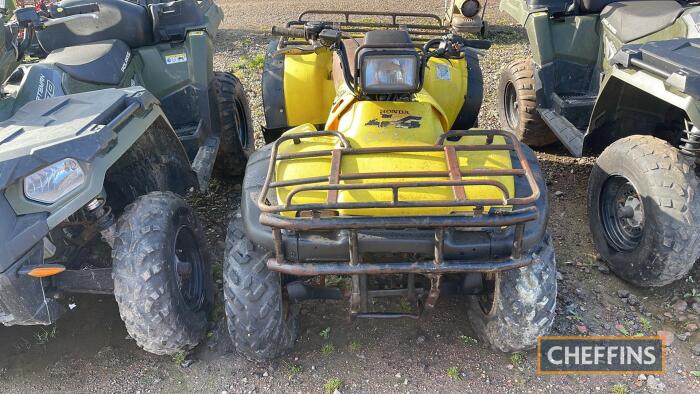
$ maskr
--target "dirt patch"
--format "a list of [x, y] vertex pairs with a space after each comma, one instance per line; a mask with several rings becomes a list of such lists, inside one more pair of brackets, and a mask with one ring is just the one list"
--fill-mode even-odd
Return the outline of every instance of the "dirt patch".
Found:
[[[563, 335], [654, 334], [659, 330], [671, 331], [675, 339], [668, 355], [668, 374], [654, 378], [633, 376], [593, 377], [543, 377], [535, 375], [535, 358], [532, 352], [517, 356], [498, 353], [473, 340], [463, 299], [442, 298], [430, 319], [419, 321], [348, 321], [346, 302], [312, 302], [303, 307], [302, 333], [294, 353], [273, 363], [253, 364], [233, 354], [224, 326], [220, 322], [212, 327], [210, 340], [187, 359], [195, 361], [185, 369], [181, 359], [152, 356], [138, 349], [126, 333], [112, 298], [80, 297], [71, 301], [77, 306], [53, 327], [0, 327], [0, 392], [277, 392], [320, 392], [339, 383], [340, 392], [443, 392], [474, 391], [509, 392], [536, 391], [609, 392], [615, 390], [698, 392], [700, 380], [689, 373], [700, 368], [700, 359], [691, 352], [700, 339], [691, 329], [697, 327], [700, 303], [692, 301], [692, 290], [700, 291], [700, 274], [696, 268], [689, 279], [661, 289], [647, 290], [633, 288], [613, 276], [596, 257], [586, 221], [585, 190], [593, 158], [576, 159], [568, 156], [558, 145], [538, 153], [550, 189], [552, 208], [549, 229], [556, 245], [560, 288], [554, 333]], [[239, 1], [219, 1], [227, 16], [216, 46], [215, 68], [234, 71], [244, 82], [252, 105], [258, 139], [263, 117], [260, 89], [260, 59], [270, 38], [267, 32], [272, 24], [282, 24], [306, 8], [423, 11], [441, 13], [442, 0], [402, 1], [298, 1], [272, 2], [259, 0]], [[510, 61], [529, 54], [524, 33], [492, 5], [487, 15], [492, 27], [494, 46], [483, 60], [486, 96], [480, 119], [481, 127], [498, 128], [495, 98], [499, 70]], [[236, 180], [213, 181], [210, 193], [190, 197], [202, 217], [217, 267], [221, 265], [226, 227], [230, 216], [239, 204], [240, 188]]]

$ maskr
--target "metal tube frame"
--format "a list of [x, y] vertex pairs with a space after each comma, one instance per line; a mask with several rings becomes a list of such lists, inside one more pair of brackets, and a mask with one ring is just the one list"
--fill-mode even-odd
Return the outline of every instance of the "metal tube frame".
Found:
[[[432, 274], [478, 272], [494, 272], [517, 268], [529, 264], [530, 258], [523, 255], [522, 247], [525, 223], [536, 220], [539, 214], [534, 204], [541, 194], [534, 175], [520, 144], [515, 136], [505, 131], [451, 131], [442, 135], [433, 146], [420, 146], [353, 148], [343, 134], [337, 131], [322, 131], [282, 135], [273, 145], [267, 173], [257, 204], [261, 211], [260, 223], [273, 228], [274, 255], [267, 262], [269, 269], [287, 274], [303, 276], [353, 274], [353, 292], [358, 306], [362, 284], [359, 275], [368, 274], [405, 273]], [[387, 263], [361, 263], [357, 231], [377, 229], [402, 229], [406, 228], [431, 229], [435, 231], [434, 260]], [[444, 260], [445, 230], [449, 228], [501, 228], [515, 225], [511, 258], [492, 261], [466, 261]], [[349, 232], [350, 262], [317, 262], [295, 263], [286, 260], [282, 243], [282, 230], [293, 231], [319, 231], [342, 230]], [[444, 152], [448, 171], [349, 173], [341, 173], [342, 157], [356, 155], [409, 153], [413, 152]], [[407, 216], [323, 216], [320, 211], [336, 211], [341, 209], [412, 208], [417, 207], [474, 207], [474, 214]], [[275, 182], [275, 171], [279, 162], [309, 157], [327, 157], [331, 162], [329, 175]], [[457, 152], [476, 152], [482, 151], [509, 151], [521, 168], [464, 170], [459, 167]], [[399, 190], [406, 188], [432, 187], [448, 186], [453, 188], [453, 199], [434, 201], [404, 201], [399, 198]], [[280, 145], [289, 140], [298, 145], [302, 140], [317, 137], [335, 137], [338, 148], [293, 154], [278, 154]], [[392, 189], [393, 201], [338, 202], [339, 191]], [[507, 187], [499, 181], [473, 178], [491, 176], [524, 176], [532, 193], [523, 197], [510, 196]], [[502, 198], [494, 199], [472, 198], [465, 193], [464, 186], [490, 185], [501, 191]], [[327, 192], [327, 201], [318, 203], [294, 204], [294, 195], [310, 190]], [[447, 138], [460, 138], [466, 136], [486, 136], [486, 145], [444, 145]], [[273, 204], [269, 194], [280, 187], [294, 187], [284, 202]], [[450, 180], [412, 181], [386, 181], [386, 179], [431, 178], [442, 177]], [[385, 179], [381, 183], [347, 184], [343, 181]], [[494, 136], [502, 136], [506, 143], [494, 144]], [[284, 212], [294, 212], [296, 217], [283, 216]], [[491, 206], [490, 212], [484, 212], [484, 206]], [[519, 204], [525, 208], [511, 209]], [[300, 215], [309, 211], [312, 215]]]
[[[320, 21], [335, 25], [335, 28], [353, 36], [361, 36], [372, 30], [398, 29], [407, 31], [414, 42], [425, 42], [432, 38], [449, 34], [449, 29], [438, 15], [426, 13], [347, 11], [312, 10], [308, 10], [301, 13], [297, 20], [291, 21], [285, 25], [289, 28], [302, 26], [311, 21]], [[360, 19], [367, 19], [367, 17], [390, 18], [392, 22], [368, 22]], [[326, 21], [320, 19], [328, 16], [339, 16], [345, 20], [339, 21]], [[280, 47], [286, 46], [288, 39], [282, 38]], [[417, 20], [426, 21], [423, 23], [410, 21]], [[401, 19], [407, 19], [406, 23], [402, 23]], [[359, 21], [351, 20], [353, 18]]]

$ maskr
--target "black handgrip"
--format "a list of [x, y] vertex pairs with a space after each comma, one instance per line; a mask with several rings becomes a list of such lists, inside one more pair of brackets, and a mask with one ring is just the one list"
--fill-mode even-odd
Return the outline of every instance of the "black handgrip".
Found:
[[301, 29], [293, 29], [281, 27], [273, 26], [272, 29], [272, 34], [278, 36], [297, 38], [305, 39], [306, 37], [305, 30]]
[[467, 47], [472, 47], [470, 48], [489, 50], [492, 44], [490, 40], [486, 40], [466, 39], [464, 40], [463, 41], [463, 45]]
[[92, 13], [99, 12], [99, 5], [96, 3], [89, 3], [87, 4], [83, 4], [79, 5], [62, 7], [58, 7], [57, 10], [58, 14], [62, 17], [69, 16]]

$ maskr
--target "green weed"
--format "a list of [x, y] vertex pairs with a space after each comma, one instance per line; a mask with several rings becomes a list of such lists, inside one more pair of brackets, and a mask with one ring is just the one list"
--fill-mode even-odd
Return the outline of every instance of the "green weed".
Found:
[[522, 365], [525, 360], [525, 354], [521, 352], [516, 352], [516, 353], [511, 354], [510, 361], [512, 365], [517, 367], [521, 365]]
[[461, 380], [459, 368], [454, 366], [447, 369], [447, 376], [453, 380]]
[[326, 356], [330, 355], [331, 354], [335, 351], [335, 348], [333, 344], [331, 343], [326, 343], [322, 346], [321, 350], [322, 354]]
[[303, 369], [302, 366], [294, 364], [290, 364], [288, 367], [288, 374], [290, 379], [302, 373]]
[[342, 387], [343, 383], [339, 378], [332, 378], [327, 381], [324, 385], [325, 392], [328, 394], [331, 394], [338, 390]]
[[468, 346], [472, 346], [478, 344], [478, 340], [472, 337], [464, 335], [461, 335], [460, 338], [464, 345]]

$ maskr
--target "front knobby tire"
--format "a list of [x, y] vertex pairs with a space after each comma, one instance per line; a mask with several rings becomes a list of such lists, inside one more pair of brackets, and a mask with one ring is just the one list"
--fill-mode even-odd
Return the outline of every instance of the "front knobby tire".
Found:
[[522, 59], [513, 62], [506, 66], [500, 76], [497, 105], [501, 126], [508, 131], [516, 135], [521, 142], [532, 147], [543, 147], [556, 142], [557, 138], [542, 119], [537, 110], [537, 100], [535, 88], [534, 68], [531, 59]]
[[220, 145], [214, 167], [215, 175], [223, 177], [241, 176], [244, 172], [248, 157], [255, 151], [255, 143], [253, 125], [249, 104], [243, 85], [237, 77], [232, 74], [223, 72], [215, 72], [211, 87], [212, 114], [217, 119], [220, 132]]
[[192, 349], [204, 338], [208, 325], [208, 315], [212, 305], [213, 287], [207, 249], [202, 229], [193, 211], [180, 196], [169, 192], [154, 192], [140, 197], [127, 207], [118, 221], [113, 253], [113, 268], [114, 292], [121, 316], [131, 337], [145, 350], [158, 355], [169, 355]]
[[593, 240], [602, 258], [616, 275], [638, 286], [661, 286], [669, 284], [686, 276], [700, 257], [700, 201], [697, 197], [700, 184], [695, 174], [693, 161], [668, 143], [652, 136], [635, 135], [615, 141], [599, 156], [589, 178], [588, 191], [588, 206], [589, 224]]
[[246, 238], [240, 213], [233, 217], [228, 229], [224, 266], [224, 281], [227, 323], [230, 335], [237, 352], [253, 361], [270, 360], [288, 353], [292, 350], [299, 332], [299, 305], [291, 305], [286, 302], [282, 286], [282, 279], [279, 273], [270, 271], [267, 267], [266, 260], [271, 254]]
[[556, 266], [554, 250], [548, 234], [541, 243], [531, 251], [533, 262], [528, 266], [495, 274], [491, 284], [489, 294], [469, 297], [468, 304], [470, 322], [476, 334], [493, 348], [503, 352], [513, 352], [531, 349], [536, 345], [538, 336], [547, 335], [554, 319], [557, 293]]

